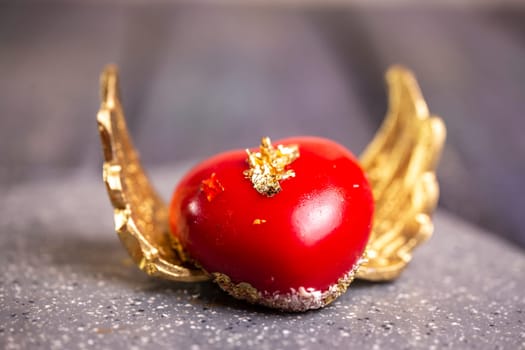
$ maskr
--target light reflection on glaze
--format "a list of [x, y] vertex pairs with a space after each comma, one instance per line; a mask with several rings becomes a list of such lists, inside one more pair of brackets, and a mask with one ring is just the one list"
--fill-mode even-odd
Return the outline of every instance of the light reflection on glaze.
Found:
[[344, 199], [339, 191], [333, 188], [329, 188], [319, 193], [313, 195], [305, 196], [303, 201], [292, 214], [292, 219], [299, 233], [299, 237], [305, 245], [310, 246], [314, 245], [341, 225]]

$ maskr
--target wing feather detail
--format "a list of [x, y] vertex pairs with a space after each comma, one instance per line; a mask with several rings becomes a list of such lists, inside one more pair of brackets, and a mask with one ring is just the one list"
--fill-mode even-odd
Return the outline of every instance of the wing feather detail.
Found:
[[446, 131], [444, 124], [439, 117], [431, 116], [413, 74], [403, 67], [395, 66], [388, 70], [386, 77], [389, 95], [389, 105], [387, 115], [382, 125], [374, 138], [361, 156], [361, 164], [366, 172], [372, 187], [376, 206], [371, 236], [367, 247], [365, 261], [357, 272], [357, 278], [373, 281], [385, 281], [397, 278], [412, 258], [413, 250], [432, 235], [433, 227], [431, 216], [436, 206], [439, 195], [439, 187], [434, 173], [445, 141]]
[[184, 253], [178, 241], [170, 234], [168, 220], [168, 208], [152, 186], [140, 162], [139, 156], [133, 145], [126, 124], [120, 99], [118, 75], [116, 66], [107, 66], [101, 77], [101, 106], [97, 116], [98, 127], [104, 154], [103, 176], [107, 191], [114, 210], [115, 229], [121, 241], [138, 267], [150, 275], [182, 282], [195, 282], [207, 280], [211, 277], [205, 272], [188, 264], [184, 260]]

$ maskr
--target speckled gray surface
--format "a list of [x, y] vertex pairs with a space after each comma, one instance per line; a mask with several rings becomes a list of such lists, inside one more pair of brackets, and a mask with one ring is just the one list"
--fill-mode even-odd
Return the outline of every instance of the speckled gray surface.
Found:
[[[0, 348], [11, 349], [49, 348], [54, 349], [92, 348], [103, 349], [163, 348], [176, 349], [243, 349], [247, 348], [272, 349], [346, 349], [350, 347], [362, 349], [450, 348], [457, 349], [525, 349], [524, 313], [525, 309], [525, 255], [514, 247], [487, 234], [444, 212], [436, 214], [436, 235], [418, 251], [413, 262], [398, 281], [386, 284], [354, 283], [347, 294], [326, 309], [299, 314], [284, 314], [255, 307], [233, 300], [211, 284], [179, 284], [146, 277], [131, 264], [112, 229], [111, 211], [100, 179], [80, 178], [28, 184], [2, 190], [0, 202]], [[173, 169], [162, 169], [154, 173], [155, 180], [164, 193], [169, 193], [179, 173]]]

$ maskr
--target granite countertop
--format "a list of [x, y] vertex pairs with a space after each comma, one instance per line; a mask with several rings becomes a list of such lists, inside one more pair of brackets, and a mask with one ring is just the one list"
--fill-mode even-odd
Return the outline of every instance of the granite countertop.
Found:
[[[321, 310], [295, 314], [282, 313], [248, 305], [230, 298], [211, 283], [181, 284], [150, 278], [134, 267], [113, 231], [111, 211], [101, 179], [78, 176], [63, 180], [28, 183], [3, 190], [0, 200], [0, 347], [7, 349], [47, 348], [52, 349], [92, 348], [103, 349], [163, 348], [176, 349], [299, 349], [345, 349], [349, 347], [375, 349], [435, 348], [472, 349], [525, 349], [525, 279], [525, 255], [518, 249], [444, 211], [438, 211], [435, 217], [436, 231], [434, 237], [416, 252], [413, 262], [397, 282], [375, 284], [358, 281], [335, 303]], [[155, 182], [164, 193], [169, 193], [180, 172], [178, 168], [164, 168], [153, 172]]]

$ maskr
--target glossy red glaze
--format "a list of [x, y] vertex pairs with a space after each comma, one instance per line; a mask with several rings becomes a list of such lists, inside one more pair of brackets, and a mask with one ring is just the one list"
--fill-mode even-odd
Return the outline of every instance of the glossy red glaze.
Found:
[[368, 181], [354, 156], [342, 146], [330, 140], [310, 137], [298, 137], [278, 141], [273, 144], [299, 144], [300, 157], [288, 166], [295, 171], [296, 176], [281, 182], [282, 191], [271, 198], [257, 192], [242, 172], [248, 168], [245, 150], [233, 151], [217, 155], [198, 165], [185, 176], [177, 187], [172, 200], [170, 210], [170, 224], [172, 230], [192, 257], [208, 272], [220, 272], [229, 276], [234, 283], [247, 282], [262, 292], [289, 292], [291, 288], [313, 288], [324, 291], [352, 268], [362, 255], [368, 240], [373, 215], [373, 199]]

